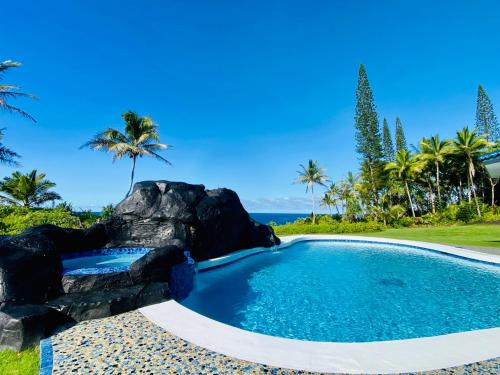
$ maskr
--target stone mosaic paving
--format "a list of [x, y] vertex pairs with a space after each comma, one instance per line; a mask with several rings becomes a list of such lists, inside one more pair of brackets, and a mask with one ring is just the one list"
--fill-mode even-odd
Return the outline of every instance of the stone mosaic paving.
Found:
[[[54, 362], [53, 374], [221, 374], [309, 374], [308, 372], [279, 369], [231, 358], [194, 345], [167, 332], [149, 321], [138, 310], [113, 317], [83, 322], [56, 334], [52, 338]], [[444, 374], [500, 374], [500, 358], [445, 370], [426, 372], [425, 375]]]

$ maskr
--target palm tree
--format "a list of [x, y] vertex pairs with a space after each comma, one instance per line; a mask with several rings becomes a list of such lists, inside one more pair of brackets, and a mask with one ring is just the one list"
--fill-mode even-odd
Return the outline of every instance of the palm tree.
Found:
[[327, 177], [324, 173], [325, 169], [318, 165], [317, 161], [313, 160], [309, 160], [307, 167], [301, 164], [300, 163], [301, 171], [296, 172], [300, 175], [297, 179], [297, 183], [301, 183], [306, 184], [306, 194], [311, 188], [312, 198], [312, 213], [313, 219], [312, 221], [315, 225], [315, 205], [314, 186], [315, 184], [323, 186], [326, 186]]
[[[0, 83], [0, 108], [9, 112], [17, 113], [24, 117], [28, 118], [34, 122], [36, 121], [30, 114], [23, 110], [15, 106], [11, 105], [7, 100], [12, 99], [19, 97], [26, 97], [36, 99], [34, 95], [21, 92], [18, 91], [20, 87], [15, 85], [3, 84]], [[19, 67], [22, 64], [8, 60], [0, 63], [0, 81], [4, 72], [11, 68]]]
[[[5, 146], [0, 142], [0, 163], [5, 164], [11, 166], [18, 166], [19, 164], [15, 159], [19, 158], [20, 156], [16, 153]], [[2, 140], [4, 135], [3, 133], [4, 129], [0, 129], [0, 141]]]
[[327, 192], [330, 196], [331, 204], [335, 207], [337, 214], [340, 214], [338, 205], [339, 201], [340, 188], [339, 188], [338, 184], [334, 183], [331, 183], [329, 187]]
[[130, 195], [133, 185], [137, 158], [144, 156], [151, 156], [171, 166], [171, 163], [166, 159], [157, 153], [158, 151], [168, 149], [170, 145], [159, 143], [160, 139], [157, 126], [150, 117], [141, 117], [135, 112], [129, 111], [122, 114], [125, 125], [124, 133], [112, 128], [109, 128], [92, 139], [79, 148], [89, 147], [94, 150], [100, 150], [114, 153], [113, 157], [113, 161], [126, 157], [132, 158], [132, 168], [129, 189], [125, 197]]
[[325, 192], [325, 193], [321, 202], [321, 205], [328, 207], [330, 215], [332, 215], [331, 208], [334, 204], [334, 198], [330, 192], [330, 191]]
[[407, 196], [413, 217], [415, 217], [415, 214], [413, 206], [413, 202], [409, 186], [409, 182], [413, 180], [415, 174], [420, 172], [423, 167], [423, 163], [408, 151], [404, 149], [400, 149], [402, 150], [397, 151], [394, 162], [390, 162], [386, 164], [385, 169], [389, 171], [393, 171], [401, 182], [403, 183]]
[[469, 203], [471, 200], [471, 192], [475, 201], [478, 216], [481, 217], [481, 213], [476, 194], [474, 182], [474, 178], [476, 170], [476, 166], [478, 162], [478, 158], [484, 150], [484, 149], [491, 144], [481, 135], [477, 134], [477, 129], [469, 130], [468, 127], [464, 127], [461, 131], [457, 131], [456, 137], [453, 142], [454, 153], [458, 156], [465, 162], [467, 170], [467, 179], [469, 198]]
[[449, 140], [440, 140], [438, 134], [429, 138], [423, 138], [420, 144], [421, 158], [433, 164], [435, 169], [435, 175], [438, 199], [438, 200], [441, 205], [440, 173], [440, 166], [444, 161], [446, 156], [450, 154], [452, 151]]
[[7, 195], [0, 195], [0, 199], [10, 204], [18, 206], [23, 206], [29, 208], [42, 205], [44, 203], [61, 199], [60, 195], [50, 190], [57, 185], [53, 182], [45, 179], [46, 176], [43, 172], [38, 174], [36, 169], [35, 169], [25, 175], [18, 171], [12, 173], [11, 177], [5, 177], [0, 183], [0, 191]]

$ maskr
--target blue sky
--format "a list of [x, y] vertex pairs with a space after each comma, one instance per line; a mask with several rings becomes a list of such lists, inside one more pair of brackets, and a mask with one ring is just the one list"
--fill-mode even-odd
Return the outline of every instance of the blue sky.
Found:
[[[37, 125], [12, 115], [0, 114], [0, 125], [7, 128], [4, 143], [22, 155], [22, 171], [38, 168], [57, 184], [57, 191], [77, 208], [98, 208], [107, 203], [117, 203], [127, 190], [131, 161], [122, 160], [112, 164], [110, 155], [77, 148], [101, 129], [121, 126], [120, 114], [128, 108], [152, 117], [160, 126], [161, 140], [176, 147], [164, 154], [175, 165], [171, 168], [153, 160], [139, 160], [137, 179], [168, 179], [203, 184], [209, 188], [226, 187], [236, 190], [249, 211], [307, 212], [310, 204], [302, 186], [293, 184], [299, 164], [316, 158], [333, 179], [339, 179], [350, 170], [357, 170], [358, 160], [354, 150], [354, 97], [359, 63], [365, 63], [381, 120], [385, 115], [393, 126], [395, 116], [400, 115], [410, 143], [437, 132], [450, 137], [459, 126], [473, 125], [477, 84], [482, 83], [497, 109], [500, 105], [500, 34], [497, 17], [500, 12], [500, 3], [493, 1], [444, 1], [440, 2], [376, 1], [60, 1], [42, 2], [21, 0], [2, 4], [2, 36], [0, 60], [9, 59], [22, 62], [24, 66], [5, 75], [4, 82], [18, 84], [41, 99], [37, 101], [15, 101], [38, 119]], [[2, 176], [14, 170], [4, 166]]]

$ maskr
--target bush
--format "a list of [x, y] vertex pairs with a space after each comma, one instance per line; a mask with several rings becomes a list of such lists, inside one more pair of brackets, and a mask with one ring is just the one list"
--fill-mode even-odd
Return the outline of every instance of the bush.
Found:
[[409, 227], [415, 224], [415, 219], [411, 218], [413, 217], [404, 216], [392, 221], [391, 224], [392, 226], [396, 228], [405, 227]]
[[109, 204], [103, 207], [102, 207], [101, 211], [100, 216], [102, 219], [106, 219], [113, 215], [114, 207], [112, 204]]
[[74, 212], [73, 214], [78, 217], [83, 226], [86, 227], [90, 226], [96, 222], [99, 218], [99, 215], [89, 210], [83, 210], [85, 211], [78, 212]]
[[311, 234], [331, 234], [352, 233], [371, 232], [380, 231], [385, 227], [381, 224], [373, 221], [365, 222], [357, 222], [353, 223], [344, 221], [342, 222], [338, 222], [332, 219], [332, 223], [320, 223], [316, 224], [304, 223], [291, 223], [272, 227], [277, 235]]
[[51, 224], [63, 227], [74, 228], [81, 228], [82, 224], [79, 218], [71, 213], [64, 209], [30, 209], [22, 207], [2, 207], [0, 210], [0, 234], [17, 234], [30, 227], [45, 224]]
[[459, 220], [465, 223], [468, 223], [474, 219], [476, 215], [476, 210], [473, 203], [466, 202], [462, 202], [458, 207], [457, 215], [456, 216], [456, 220]]

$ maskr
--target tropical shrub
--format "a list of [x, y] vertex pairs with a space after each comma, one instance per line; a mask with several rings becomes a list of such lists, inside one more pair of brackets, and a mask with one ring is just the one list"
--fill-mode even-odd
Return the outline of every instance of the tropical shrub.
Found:
[[79, 218], [66, 210], [60, 209], [39, 209], [35, 210], [22, 207], [0, 207], [0, 234], [17, 234], [30, 227], [45, 224], [51, 224], [63, 227], [72, 228], [81, 228], [82, 224]]
[[[385, 227], [380, 223], [372, 221], [366, 222], [357, 222], [353, 223], [346, 221], [339, 222], [333, 221], [330, 223], [324, 222], [320, 222], [316, 224], [308, 223], [293, 223], [277, 226], [273, 226], [276, 235], [313, 234], [331, 234], [350, 233], [373, 232], [382, 230]], [[328, 219], [323, 219], [324, 221], [328, 221]]]
[[105, 219], [109, 218], [112, 215], [114, 210], [114, 206], [111, 204], [109, 204], [101, 208], [100, 218]]
[[78, 217], [82, 225], [85, 227], [91, 226], [93, 224], [99, 219], [99, 215], [89, 210], [85, 210], [78, 212], [74, 212], [73, 214]]

